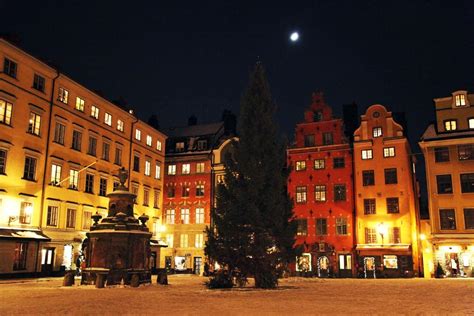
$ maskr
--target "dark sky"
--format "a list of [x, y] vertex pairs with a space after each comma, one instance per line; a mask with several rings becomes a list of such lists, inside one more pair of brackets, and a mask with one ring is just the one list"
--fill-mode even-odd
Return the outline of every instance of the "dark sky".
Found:
[[[411, 140], [414, 144], [433, 116], [433, 98], [447, 96], [454, 90], [463, 89], [474, 90], [474, 1], [280, 1], [263, 2], [223, 1], [128, 1], [122, 5], [120, 1], [0, 1], [1, 18], [0, 31], [18, 34], [24, 48], [36, 55], [59, 64], [63, 72], [92, 89], [101, 90], [110, 100], [122, 95], [144, 120], [152, 113], [158, 114], [162, 127], [185, 124], [189, 115], [196, 114], [201, 123], [218, 120], [224, 107], [238, 112], [240, 96], [247, 82], [249, 72], [259, 57], [267, 71], [272, 92], [279, 109], [278, 115], [282, 129], [291, 139], [295, 123], [302, 120], [304, 109], [309, 105], [312, 92], [319, 89], [324, 91], [328, 102], [340, 113], [342, 104], [356, 101], [361, 112], [370, 104], [381, 103], [393, 110], [407, 112]], [[288, 38], [293, 29], [300, 32], [301, 40], [294, 45]]]

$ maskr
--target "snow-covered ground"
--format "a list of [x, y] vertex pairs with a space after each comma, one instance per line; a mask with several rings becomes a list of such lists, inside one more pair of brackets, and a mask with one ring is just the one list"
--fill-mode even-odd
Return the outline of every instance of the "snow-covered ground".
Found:
[[163, 315], [176, 314], [182, 315], [199, 314], [215, 315], [252, 314], [405, 314], [474, 314], [474, 279], [384, 279], [372, 280], [350, 279], [322, 279], [292, 278], [281, 280], [278, 290], [258, 290], [251, 287], [229, 290], [208, 290], [202, 285], [206, 278], [186, 275], [174, 275], [169, 277], [170, 285], [164, 286], [154, 284], [137, 288], [117, 287], [97, 289], [93, 286], [84, 286], [62, 287], [62, 279], [58, 278], [26, 281], [22, 283], [0, 282], [0, 315], [18, 314], [159, 314]]

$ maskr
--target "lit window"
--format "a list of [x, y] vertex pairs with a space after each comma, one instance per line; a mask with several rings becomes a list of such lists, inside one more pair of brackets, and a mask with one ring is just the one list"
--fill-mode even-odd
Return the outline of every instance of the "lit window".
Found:
[[304, 161], [297, 161], [296, 164], [296, 171], [301, 171], [306, 170], [306, 162]]
[[33, 204], [29, 202], [21, 202], [20, 211], [19, 222], [22, 224], [30, 224], [31, 222], [31, 217], [33, 209]]
[[296, 202], [299, 203], [306, 203], [307, 190], [306, 186], [297, 186], [296, 189]]
[[184, 224], [189, 224], [190, 214], [189, 209], [181, 209], [181, 223]]
[[96, 119], [100, 118], [99, 117], [99, 108], [93, 105], [92, 104], [91, 111], [91, 117], [92, 117]]
[[124, 122], [122, 120], [118, 119], [117, 122], [117, 130], [123, 132], [124, 130]]
[[104, 123], [109, 126], [112, 126], [112, 115], [109, 113], [105, 113], [104, 119]]
[[317, 159], [315, 160], [314, 161], [314, 169], [318, 170], [320, 169], [324, 169], [325, 167], [325, 160], [323, 159]]
[[314, 187], [315, 193], [315, 201], [321, 202], [326, 201], [326, 186], [324, 185], [315, 185], [315, 189]]
[[398, 269], [398, 259], [396, 255], [384, 255], [383, 257], [383, 261], [384, 269]]
[[176, 148], [175, 146], [177, 152], [181, 152], [184, 151], [184, 142], [177, 142], [176, 144]]
[[64, 88], [60, 87], [58, 93], [58, 100], [63, 103], [67, 104], [68, 103], [69, 91]]
[[183, 164], [182, 167], [182, 174], [190, 174], [190, 164]]
[[78, 110], [82, 112], [84, 112], [84, 107], [85, 103], [84, 99], [80, 98], [81, 97], [76, 97], [76, 107], [75, 105], [76, 110]]
[[92, 212], [86, 211], [84, 211], [83, 216], [83, 229], [90, 229], [91, 224]]
[[137, 129], [136, 128], [135, 135], [135, 139], [139, 141], [141, 140], [141, 130]]
[[205, 166], [204, 162], [200, 162], [202, 163], [196, 163], [196, 173], [204, 173], [205, 171]]
[[0, 123], [4, 123], [5, 124], [10, 125], [11, 121], [12, 111], [12, 103], [10, 103], [4, 100], [0, 99]]
[[158, 161], [157, 163], [156, 161], [155, 166], [155, 179], [160, 179], [161, 177], [161, 166]]
[[147, 146], [150, 146], [151, 148], [152, 144], [152, 136], [148, 135], [147, 134], [146, 141]]
[[28, 133], [33, 134], [39, 136], [40, 134], [41, 116], [33, 112], [30, 112], [30, 115], [28, 129]]
[[365, 238], [366, 244], [375, 244], [377, 243], [377, 239], [376, 230], [375, 228], [365, 228]]
[[147, 160], [145, 162], [145, 174], [146, 176], [150, 176], [151, 172], [151, 161]]
[[362, 160], [366, 160], [374, 158], [373, 157], [373, 153], [372, 149], [368, 149], [366, 150], [362, 150], [361, 152]]
[[[0, 174], [5, 174], [6, 170], [6, 166], [7, 152], [6, 150], [0, 149]], [[1, 207], [1, 203], [0, 201], [0, 205]]]
[[181, 248], [185, 248], [188, 247], [188, 234], [181, 234], [180, 237], [180, 246]]
[[174, 165], [168, 165], [168, 175], [176, 175], [176, 165], [172, 164]]
[[203, 234], [196, 234], [195, 237], [195, 247], [198, 248], [202, 248], [204, 244], [203, 241]]
[[465, 96], [464, 94], [460, 94], [455, 96], [455, 104], [457, 107], [461, 106], [465, 106], [466, 105], [466, 101]]
[[51, 185], [58, 186], [61, 180], [61, 171], [62, 167], [61, 166], [56, 164], [52, 164], [51, 173]]
[[196, 219], [195, 223], [198, 224], [203, 224], [204, 222], [204, 208], [196, 208]]
[[169, 247], [173, 247], [174, 237], [174, 235], [172, 234], [166, 234], [166, 242], [168, 246]]
[[205, 191], [204, 186], [203, 184], [200, 184], [196, 185], [196, 195], [197, 197], [204, 196]]
[[17, 70], [18, 66], [17, 63], [7, 58], [5, 58], [4, 61], [4, 65], [3, 72], [9, 76], [13, 78], [16, 78], [17, 74]]
[[395, 155], [395, 148], [393, 147], [385, 147], [383, 153], [385, 158], [390, 157], [394, 157]]
[[474, 118], [469, 118], [468, 121], [468, 125], [469, 129], [474, 129]]
[[39, 91], [44, 92], [45, 88], [45, 78], [37, 74], [34, 74], [33, 87], [35, 89]]
[[453, 131], [457, 129], [457, 121], [455, 120], [448, 120], [444, 122], [445, 126], [445, 130], [448, 131]]
[[162, 142], [159, 140], [157, 140], [156, 143], [156, 149], [159, 151], [163, 150], [162, 149]]
[[72, 169], [70, 170], [69, 181], [69, 188], [75, 190], [79, 189], [78, 188], [78, 174], [79, 174], [77, 170]]
[[382, 127], [374, 127], [373, 130], [373, 136], [374, 138], [381, 137], [382, 135]]
[[174, 209], [170, 209], [168, 210], [167, 210], [165, 215], [166, 223], [167, 224], [174, 224], [175, 222], [175, 211]]

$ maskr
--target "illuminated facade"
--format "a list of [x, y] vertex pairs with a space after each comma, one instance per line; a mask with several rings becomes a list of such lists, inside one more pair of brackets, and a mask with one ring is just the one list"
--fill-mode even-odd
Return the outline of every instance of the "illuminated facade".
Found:
[[[160, 226], [164, 156], [166, 136], [136, 118], [132, 113], [121, 108], [81, 85], [70, 78], [6, 41], [0, 39], [0, 56], [4, 70], [0, 75], [0, 245], [2, 255], [0, 261], [0, 274], [48, 274], [74, 268], [85, 234], [91, 224], [91, 216], [97, 212], [103, 216], [107, 214], [108, 199], [106, 195], [118, 184], [117, 172], [120, 166], [130, 170], [129, 189], [138, 195], [134, 212], [138, 214], [146, 213], [150, 218], [149, 229], [156, 233], [156, 228]], [[159, 258], [157, 240], [151, 254]], [[157, 265], [156, 261], [152, 260], [152, 265]]]
[[206, 229], [210, 224], [210, 214], [214, 197], [215, 186], [223, 172], [222, 157], [235, 139], [235, 117], [229, 113], [223, 122], [197, 125], [191, 117], [189, 126], [173, 128], [166, 131], [169, 137], [167, 141], [163, 209], [162, 215], [163, 223], [160, 236], [169, 246], [161, 251], [160, 266], [164, 266], [177, 272], [190, 272], [201, 275], [204, 271], [205, 258], [204, 249], [206, 238]]
[[354, 258], [353, 254], [354, 236], [354, 216], [352, 170], [352, 152], [349, 144], [343, 133], [343, 120], [332, 117], [332, 108], [325, 103], [322, 93], [313, 93], [312, 103], [309, 109], [305, 111], [305, 121], [296, 125], [295, 145], [287, 150], [288, 162], [291, 167], [288, 186], [289, 193], [294, 203], [294, 212], [298, 225], [296, 240], [296, 245], [303, 245], [303, 255], [297, 259], [295, 270], [299, 272], [307, 272], [322, 277], [334, 276], [343, 277], [352, 277], [354, 273]]
[[391, 113], [383, 105], [371, 105], [361, 117], [361, 124], [354, 134], [354, 176], [356, 219], [356, 249], [358, 256], [358, 276], [370, 278], [377, 277], [396, 277], [417, 275], [420, 271], [417, 233], [419, 224], [417, 187], [415, 183], [414, 164], [409, 145], [401, 125], [394, 121]]
[[425, 270], [425, 277], [434, 277], [439, 264], [445, 275], [449, 276], [474, 277], [474, 263], [474, 106], [474, 94], [470, 94], [466, 91], [455, 91], [452, 96], [435, 99], [436, 123], [428, 126], [419, 143], [424, 155], [426, 169], [430, 219], [423, 236], [423, 255]]

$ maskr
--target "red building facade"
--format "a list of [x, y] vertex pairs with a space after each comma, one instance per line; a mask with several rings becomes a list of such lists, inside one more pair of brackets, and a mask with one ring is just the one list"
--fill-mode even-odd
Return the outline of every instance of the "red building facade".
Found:
[[343, 132], [343, 120], [332, 117], [332, 109], [324, 102], [323, 93], [313, 93], [311, 107], [305, 111], [304, 121], [296, 125], [295, 144], [287, 150], [288, 162], [291, 168], [288, 186], [289, 193], [294, 202], [294, 212], [298, 225], [296, 245], [303, 247], [303, 254], [297, 258], [294, 270], [298, 273], [310, 273], [320, 277], [336, 276], [341, 277], [352, 277], [354, 273], [354, 257], [353, 253], [354, 237], [354, 226], [353, 183], [352, 179], [353, 173], [352, 150]]

